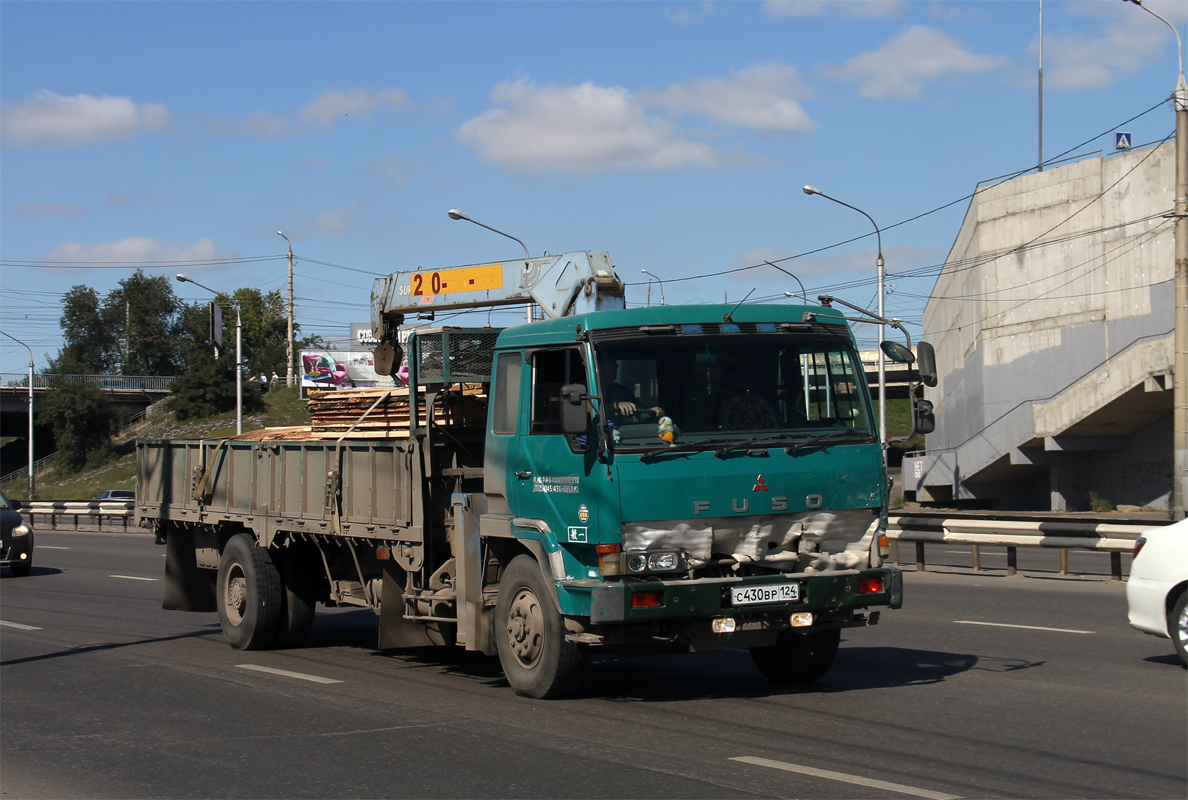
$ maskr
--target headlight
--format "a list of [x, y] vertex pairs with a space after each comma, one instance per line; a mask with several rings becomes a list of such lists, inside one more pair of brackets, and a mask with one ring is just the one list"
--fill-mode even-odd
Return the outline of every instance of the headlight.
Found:
[[27, 524], [23, 522], [12, 529], [11, 535], [15, 537], [28, 535], [31, 531], [31, 530]]
[[647, 553], [638, 552], [626, 554], [627, 572], [632, 573], [659, 572], [675, 572], [682, 569], [683, 561], [679, 552], [653, 552]]

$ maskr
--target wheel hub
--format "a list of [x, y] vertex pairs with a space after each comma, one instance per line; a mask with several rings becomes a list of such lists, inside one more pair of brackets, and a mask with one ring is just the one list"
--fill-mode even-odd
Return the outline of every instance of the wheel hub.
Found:
[[532, 591], [526, 588], [520, 588], [510, 605], [507, 623], [507, 636], [511, 649], [517, 660], [524, 668], [534, 668], [542, 656], [544, 640], [544, 618], [538, 599]]
[[235, 565], [232, 569], [228, 571], [225, 593], [225, 607], [228, 619], [232, 624], [237, 625], [241, 624], [246, 609], [247, 599], [247, 584], [246, 579], [239, 565]]

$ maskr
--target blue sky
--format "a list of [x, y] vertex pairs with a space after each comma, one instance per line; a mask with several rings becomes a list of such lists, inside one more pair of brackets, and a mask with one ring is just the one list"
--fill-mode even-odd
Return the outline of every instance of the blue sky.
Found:
[[[870, 222], [852, 210], [800, 191], [806, 183], [867, 212], [883, 229], [890, 314], [916, 323], [977, 183], [1036, 165], [1039, 2], [446, 2], [1, 2], [0, 12], [0, 327], [31, 345], [38, 368], [60, 348], [60, 297], [75, 284], [108, 291], [138, 266], [153, 274], [184, 272], [215, 289], [285, 289], [285, 230], [296, 254], [297, 320], [305, 332], [344, 341], [350, 323], [365, 321], [374, 274], [504, 259], [521, 252], [516, 243], [446, 215], [451, 207], [524, 240], [532, 253], [606, 249], [628, 287], [629, 305], [646, 302], [646, 269], [662, 279], [668, 304], [779, 297], [797, 284], [771, 267], [716, 274], [773, 260], [799, 276], [812, 296], [827, 291], [864, 306], [874, 304], [875, 247]], [[1048, 2], [1044, 4], [1044, 157], [1113, 150], [1113, 130], [1130, 131], [1136, 144], [1161, 140], [1172, 132], [1177, 45], [1168, 27], [1129, 2]], [[0, 343], [0, 372], [23, 372], [28, 353], [6, 339]], [[1188, 3], [1146, 0], [1187, 35]], [[494, 313], [492, 324], [516, 324], [522, 311]], [[178, 284], [181, 298], [206, 301], [200, 290]]]

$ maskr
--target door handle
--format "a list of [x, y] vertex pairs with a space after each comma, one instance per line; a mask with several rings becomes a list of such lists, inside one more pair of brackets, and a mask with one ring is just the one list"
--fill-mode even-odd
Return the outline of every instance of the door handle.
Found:
[[515, 474], [518, 479], [524, 480], [532, 477], [534, 473], [530, 470], [525, 470], [521, 471], [516, 471]]

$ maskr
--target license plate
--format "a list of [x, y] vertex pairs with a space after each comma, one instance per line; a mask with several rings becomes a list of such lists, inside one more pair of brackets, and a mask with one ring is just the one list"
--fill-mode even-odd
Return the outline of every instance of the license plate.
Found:
[[796, 602], [800, 601], [800, 583], [783, 583], [767, 585], [739, 587], [731, 587], [732, 605], [737, 606], [775, 603]]

